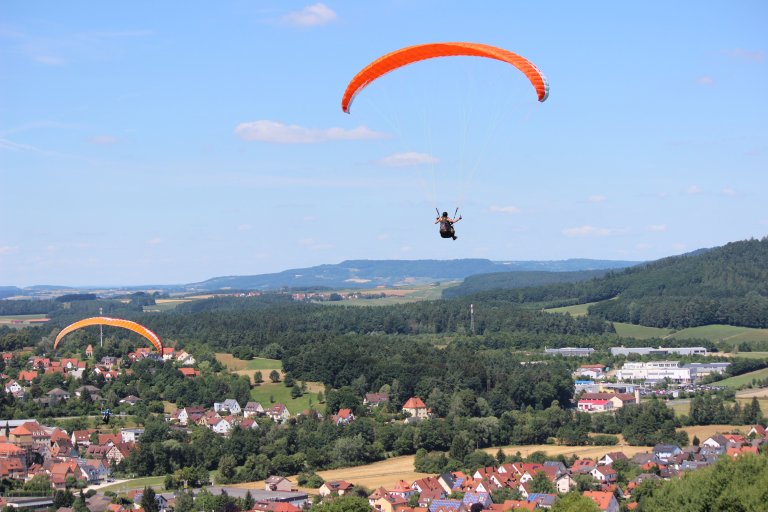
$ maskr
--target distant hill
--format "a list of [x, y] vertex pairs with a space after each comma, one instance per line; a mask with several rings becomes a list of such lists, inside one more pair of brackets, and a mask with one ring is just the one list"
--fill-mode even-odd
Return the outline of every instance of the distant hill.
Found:
[[668, 258], [614, 272], [596, 280], [513, 290], [498, 290], [478, 293], [479, 297], [507, 300], [515, 302], [537, 302], [563, 305], [598, 302], [589, 308], [589, 314], [613, 321], [626, 322], [654, 327], [683, 328], [714, 324], [725, 324], [749, 327], [768, 327], [768, 238], [730, 243], [724, 246]]
[[313, 287], [340, 288], [373, 288], [379, 286], [389, 286], [432, 283], [443, 281], [462, 280], [472, 275], [495, 273], [512, 273], [528, 271], [547, 272], [580, 271], [602, 269], [618, 269], [637, 264], [639, 262], [604, 260], [574, 259], [558, 261], [515, 261], [497, 262], [485, 259], [459, 259], [455, 260], [350, 260], [335, 264], [327, 264], [308, 268], [292, 269], [276, 273], [247, 276], [216, 277], [205, 281], [186, 285], [187, 290], [208, 291], [226, 289], [249, 290], [272, 290], [286, 288], [302, 289]]

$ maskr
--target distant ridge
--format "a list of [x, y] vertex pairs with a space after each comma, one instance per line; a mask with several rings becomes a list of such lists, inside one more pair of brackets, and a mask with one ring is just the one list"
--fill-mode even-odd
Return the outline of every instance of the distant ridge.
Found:
[[224, 276], [186, 285], [187, 290], [206, 291], [226, 289], [249, 290], [274, 290], [284, 288], [326, 287], [331, 288], [374, 288], [378, 286], [392, 286], [462, 280], [469, 276], [489, 273], [535, 271], [552, 272], [574, 272], [578, 271], [620, 269], [639, 264], [635, 261], [576, 259], [553, 261], [493, 261], [486, 259], [457, 259], [453, 260], [349, 260], [336, 264], [326, 264], [307, 268], [291, 269], [276, 273], [245, 276]]

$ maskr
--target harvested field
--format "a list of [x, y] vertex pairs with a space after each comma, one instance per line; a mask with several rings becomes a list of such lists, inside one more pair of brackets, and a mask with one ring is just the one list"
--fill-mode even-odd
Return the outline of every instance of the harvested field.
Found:
[[755, 397], [759, 399], [764, 398], [768, 398], [768, 388], [760, 388], [756, 389], [747, 389], [736, 393], [737, 398], [751, 398]]
[[702, 442], [713, 435], [719, 433], [738, 431], [745, 433], [749, 430], [750, 426], [738, 425], [707, 425], [703, 426], [695, 426], [676, 429], [679, 431], [683, 430], [687, 432], [691, 442], [694, 436], [698, 437]]

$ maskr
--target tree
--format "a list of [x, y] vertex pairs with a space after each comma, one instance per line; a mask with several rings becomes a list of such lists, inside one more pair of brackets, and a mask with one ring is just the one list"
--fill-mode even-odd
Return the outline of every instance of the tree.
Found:
[[553, 512], [599, 512], [599, 509], [594, 501], [587, 497], [577, 492], [569, 492], [557, 501], [550, 510]]
[[236, 474], [237, 462], [234, 455], [230, 454], [226, 454], [221, 457], [218, 466], [218, 479], [220, 483], [231, 483]]
[[191, 512], [194, 508], [194, 501], [190, 492], [182, 491], [177, 495], [176, 500], [176, 504], [174, 508], [174, 512]]
[[159, 512], [159, 508], [156, 499], [156, 494], [153, 488], [148, 486], [144, 488], [142, 496], [140, 503], [142, 509], [146, 512]]
[[280, 376], [278, 371], [276, 370], [272, 370], [269, 374], [269, 376], [270, 380], [274, 383], [280, 382]]
[[254, 374], [254, 383], [258, 385], [264, 382], [262, 372], [260, 371], [256, 371]]
[[544, 471], [537, 471], [530, 482], [530, 486], [531, 490], [535, 493], [555, 493], [555, 488], [553, 484], [549, 479], [547, 475]]
[[312, 508], [313, 512], [370, 512], [371, 508], [367, 499], [351, 494], [344, 494], [346, 495], [334, 499], [330, 501], [324, 501]]

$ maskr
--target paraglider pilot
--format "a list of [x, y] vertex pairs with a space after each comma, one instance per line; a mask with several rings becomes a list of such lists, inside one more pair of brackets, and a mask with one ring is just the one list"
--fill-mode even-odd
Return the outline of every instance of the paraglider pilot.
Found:
[[457, 238], [453, 224], [454, 224], [462, 219], [462, 217], [454, 218], [453, 219], [449, 217], [447, 212], [443, 212], [441, 216], [437, 217], [435, 224], [440, 224], [439, 232], [442, 238], [451, 238], [455, 241]]

